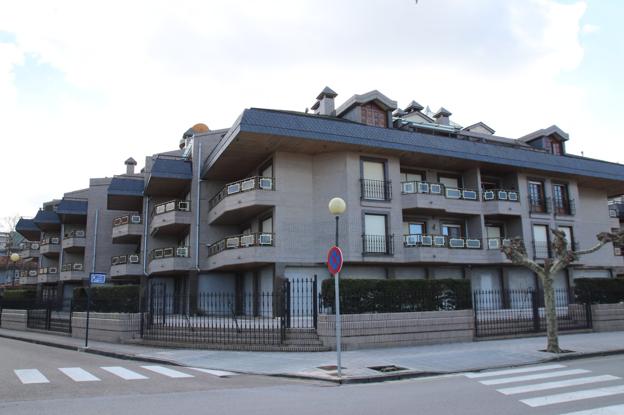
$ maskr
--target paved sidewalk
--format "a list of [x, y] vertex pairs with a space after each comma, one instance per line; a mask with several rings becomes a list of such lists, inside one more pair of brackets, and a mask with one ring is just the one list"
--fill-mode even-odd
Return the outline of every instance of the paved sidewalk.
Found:
[[[565, 334], [560, 336], [560, 347], [575, 351], [557, 356], [539, 350], [545, 348], [546, 341], [545, 336], [526, 338], [395, 348], [368, 349], [342, 352], [344, 382], [373, 381], [401, 377], [423, 376], [429, 374], [445, 374], [501, 367], [533, 364], [560, 358], [565, 359], [603, 354], [624, 353], [624, 332], [608, 332], [604, 333]], [[301, 377], [336, 381], [335, 371], [321, 370], [319, 366], [336, 365], [336, 352], [293, 353], [289, 352], [250, 352], [182, 349], [169, 349], [130, 344], [118, 344], [90, 341], [88, 350], [84, 350], [84, 340], [65, 336], [38, 332], [29, 332], [0, 329], [0, 336], [54, 346], [131, 359], [137, 359], [243, 373]], [[382, 373], [369, 367], [395, 365], [406, 369], [398, 372]]]

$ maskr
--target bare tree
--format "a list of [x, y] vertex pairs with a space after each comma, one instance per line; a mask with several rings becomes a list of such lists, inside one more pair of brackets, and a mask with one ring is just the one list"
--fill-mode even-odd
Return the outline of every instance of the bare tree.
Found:
[[7, 216], [1, 219], [0, 225], [5, 231], [9, 233], [9, 240], [7, 245], [7, 249], [11, 251], [16, 249], [19, 238], [15, 230], [16, 225], [20, 218], [20, 216], [16, 214], [16, 215]]
[[570, 250], [564, 232], [553, 229], [554, 238], [551, 245], [553, 257], [544, 259], [544, 263], [540, 264], [529, 258], [524, 245], [520, 238], [513, 239], [510, 244], [501, 247], [501, 250], [512, 263], [523, 266], [537, 274], [543, 286], [545, 311], [547, 326], [547, 351], [553, 353], [561, 353], [558, 338], [558, 328], [554, 290], [554, 278], [557, 273], [563, 270], [582, 255], [589, 254], [598, 250], [607, 243], [622, 244], [624, 240], [624, 231], [613, 233], [604, 232], [597, 235], [598, 243], [589, 249], [576, 251]]

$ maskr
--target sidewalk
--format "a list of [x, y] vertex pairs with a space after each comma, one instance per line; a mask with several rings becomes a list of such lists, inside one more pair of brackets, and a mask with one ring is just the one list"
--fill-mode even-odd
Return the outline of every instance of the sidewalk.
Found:
[[[366, 382], [400, 378], [481, 370], [500, 367], [534, 364], [559, 358], [538, 350], [546, 348], [546, 336], [537, 337], [397, 348], [387, 348], [347, 351], [342, 353], [343, 382]], [[297, 353], [283, 352], [250, 352], [182, 349], [170, 349], [128, 344], [118, 344], [90, 341], [88, 350], [84, 350], [84, 340], [60, 335], [36, 332], [29, 332], [0, 329], [0, 337], [8, 338], [123, 358], [213, 369], [250, 374], [297, 377], [336, 381], [335, 371], [322, 370], [318, 367], [336, 364], [336, 352]], [[624, 353], [624, 332], [607, 332], [560, 335], [560, 347], [575, 352], [559, 355], [562, 360], [604, 354]], [[406, 369], [400, 371], [385, 373], [370, 369], [371, 366], [398, 366]]]

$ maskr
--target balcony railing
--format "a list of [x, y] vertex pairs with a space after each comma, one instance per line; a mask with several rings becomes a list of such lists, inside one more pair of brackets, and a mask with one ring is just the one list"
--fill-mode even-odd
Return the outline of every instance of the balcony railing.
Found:
[[575, 207], [575, 203], [573, 199], [567, 200], [568, 201], [562, 200], [554, 199], [554, 211], [555, 215], [564, 216], [572, 216], [576, 214]]
[[153, 215], [158, 215], [174, 211], [190, 212], [191, 208], [191, 202], [187, 200], [172, 200], [167, 202], [166, 202], [155, 205], [153, 209]]
[[60, 243], [60, 238], [58, 237], [47, 237], [43, 239], [42, 239], [40, 243], [41, 246], [46, 245], [59, 245]]
[[360, 179], [361, 187], [361, 200], [390, 201], [392, 196], [391, 187], [391, 181], [382, 180], [378, 180]]
[[85, 230], [83, 229], [76, 229], [78, 230], [73, 230], [64, 234], [64, 238], [62, 239], [79, 238], [85, 238]]
[[230, 196], [241, 193], [256, 190], [266, 190], [268, 191], [275, 190], [275, 179], [271, 177], [256, 176], [248, 178], [227, 184], [226, 184], [222, 190], [210, 199], [209, 204], [209, 209], [213, 209], [218, 203], [227, 197]]
[[394, 255], [394, 235], [367, 235], [362, 235], [363, 245], [363, 255]]
[[169, 247], [153, 249], [150, 253], [149, 258], [150, 256], [150, 261], [153, 260], [178, 257], [179, 258], [186, 258], [190, 257], [190, 247], [186, 246], [181, 246], [177, 247]]
[[19, 247], [21, 251], [31, 250], [38, 251], [40, 248], [40, 243], [38, 242], [23, 242], [21, 243], [20, 243]]
[[482, 241], [478, 238], [452, 238], [442, 235], [429, 235], [412, 234], [403, 236], [404, 247], [429, 247], [440, 248], [463, 249], [482, 249]]
[[533, 247], [534, 259], [546, 259], [551, 257], [551, 250], [550, 245], [548, 242], [538, 241], [533, 241]]
[[422, 194], [428, 194], [444, 196], [449, 199], [460, 199], [478, 201], [480, 198], [478, 190], [469, 188], [457, 188], [447, 187], [440, 183], [425, 182], [419, 181], [408, 181], [401, 183], [401, 188], [402, 194], [413, 194], [417, 193]]
[[541, 198], [543, 197], [534, 198], [529, 196], [529, 209], [530, 213], [543, 213], [547, 214], [552, 212], [552, 205], [550, 197]]
[[34, 269], [30, 269], [32, 270], [24, 270], [20, 271], [20, 278], [33, 277], [37, 277], [38, 273], [38, 270]]
[[43, 268], [39, 268], [39, 270], [38, 274], [41, 275], [54, 274], [54, 275], [58, 274], [58, 268], [56, 267], [41, 267]]
[[208, 255], [210, 256], [229, 249], [234, 249], [251, 247], [256, 246], [265, 247], [274, 245], [274, 234], [263, 232], [261, 233], [255, 233], [230, 236], [223, 239], [210, 245], [208, 251]]
[[82, 263], [69, 263], [62, 265], [61, 270], [62, 272], [75, 271], [79, 272], [80, 271], [84, 271], [84, 264]]
[[519, 195], [516, 190], [502, 189], [491, 189], [485, 190], [485, 189], [481, 191], [483, 201], [502, 201], [519, 202]]
[[487, 244], [486, 248], [489, 250], [500, 250], [501, 247], [510, 245], [511, 243], [511, 239], [509, 238], [486, 238]]
[[609, 217], [614, 218], [624, 219], [624, 203], [617, 201], [612, 200], [608, 202], [609, 212]]
[[142, 219], [141, 215], [135, 214], [131, 214], [133, 215], [125, 215], [117, 217], [113, 219], [113, 227], [121, 226], [129, 224], [140, 224], [142, 223]]
[[138, 254], [131, 254], [129, 255], [123, 255], [115, 256], [111, 257], [111, 265], [113, 266], [117, 265], [134, 264], [140, 264], [140, 255]]

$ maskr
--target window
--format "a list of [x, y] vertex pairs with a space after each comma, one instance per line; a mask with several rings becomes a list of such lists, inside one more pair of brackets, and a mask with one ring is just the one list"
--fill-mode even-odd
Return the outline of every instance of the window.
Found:
[[258, 174], [262, 177], [268, 177], [272, 178], [273, 176], [273, 168], [272, 163], [269, 164], [260, 169], [260, 174]]
[[559, 226], [558, 229], [559, 230], [563, 232], [565, 236], [565, 239], [568, 243], [568, 249], [573, 250], [574, 248], [573, 243], [574, 245], [573, 232], [572, 227], [566, 226]]
[[560, 141], [553, 139], [550, 140], [551, 153], [555, 155], [562, 155], [563, 153], [562, 144]]
[[261, 221], [260, 226], [260, 231], [263, 233], [273, 233], [273, 222], [272, 217], [269, 217]]
[[426, 233], [426, 224], [423, 222], [403, 222], [403, 229], [404, 235], [422, 235]]
[[498, 179], [492, 178], [482, 178], [481, 183], [481, 185], [482, 189], [487, 190], [496, 190], [501, 188], [500, 182]]
[[369, 200], [390, 200], [391, 193], [390, 186], [390, 182], [385, 180], [386, 175], [385, 174], [386, 167], [384, 161], [361, 160], [361, 169], [362, 177], [361, 181], [362, 189], [362, 199]]
[[444, 185], [445, 187], [450, 188], [454, 188], [456, 189], [461, 187], [460, 177], [456, 176], [440, 175], [438, 177], [438, 182]]
[[567, 185], [563, 184], [553, 184], [553, 196], [555, 211], [556, 214], [563, 215], [570, 215], [571, 213], [569, 196], [568, 189]]
[[448, 238], [450, 239], [453, 238], [461, 238], [462, 236], [462, 226], [458, 224], [442, 224], [442, 234]]
[[503, 231], [501, 226], [499, 225], [486, 225], [486, 234], [488, 239], [499, 239], [503, 237]]
[[544, 225], [533, 225], [533, 235], [534, 253], [534, 257], [540, 259], [549, 258], [549, 245], [548, 230], [548, 226]]
[[421, 173], [407, 172], [403, 171], [400, 173], [401, 181], [402, 182], [420, 182], [424, 181], [424, 175]]
[[374, 214], [365, 214], [364, 221], [364, 253], [391, 253], [389, 241], [386, 233], [387, 229], [387, 219], [386, 215]]
[[529, 181], [529, 198], [530, 208], [531, 212], [546, 213], [546, 204], [544, 194], [544, 186], [543, 182], [539, 181]]
[[369, 103], [361, 106], [362, 123], [373, 126], [383, 127], [387, 127], [387, 117], [386, 112], [373, 103]]

